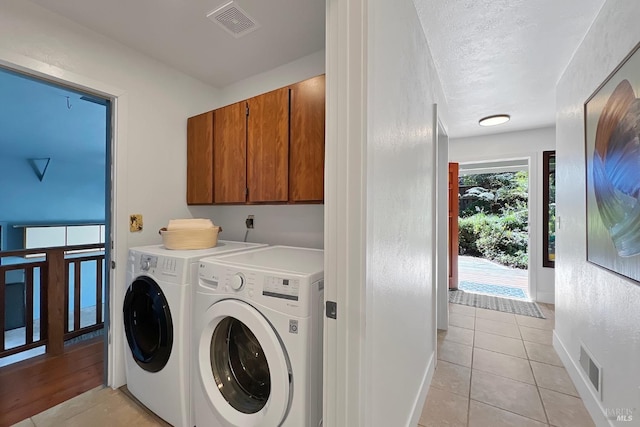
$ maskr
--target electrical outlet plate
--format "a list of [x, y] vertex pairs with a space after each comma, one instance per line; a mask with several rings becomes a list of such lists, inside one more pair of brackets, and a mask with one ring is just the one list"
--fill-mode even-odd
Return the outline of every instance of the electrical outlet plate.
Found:
[[130, 217], [130, 232], [139, 232], [143, 230], [143, 219], [142, 214], [131, 214]]
[[253, 229], [254, 227], [254, 215], [248, 215], [247, 219], [245, 220], [245, 224], [247, 229]]

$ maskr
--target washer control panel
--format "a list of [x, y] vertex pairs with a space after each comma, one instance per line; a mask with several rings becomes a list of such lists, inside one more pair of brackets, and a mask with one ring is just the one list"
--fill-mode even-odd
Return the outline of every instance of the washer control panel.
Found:
[[245, 278], [243, 274], [241, 273], [237, 273], [232, 276], [231, 281], [231, 287], [236, 291], [237, 291], [241, 290], [244, 286], [245, 282]]
[[289, 300], [298, 301], [299, 295], [300, 281], [297, 279], [289, 279], [272, 276], [264, 276], [262, 295], [267, 296]]
[[[315, 309], [312, 300], [320, 289], [318, 284], [322, 280], [316, 280], [312, 282], [304, 276], [285, 272], [268, 271], [255, 268], [238, 268], [234, 266], [219, 265], [214, 262], [207, 262], [199, 261], [198, 266], [198, 279], [196, 287], [196, 299], [199, 292], [206, 294], [217, 294], [221, 299], [228, 298], [235, 298], [250, 302], [254, 307], [263, 306], [294, 316], [306, 317]], [[291, 325], [292, 333], [296, 333], [296, 325]]]

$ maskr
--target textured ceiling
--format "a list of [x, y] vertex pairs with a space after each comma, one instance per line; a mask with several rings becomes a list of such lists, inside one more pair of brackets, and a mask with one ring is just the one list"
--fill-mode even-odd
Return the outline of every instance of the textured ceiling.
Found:
[[238, 5], [262, 26], [255, 31], [237, 39], [206, 17], [207, 13], [225, 4], [227, 0], [32, 0], [37, 4], [95, 31], [155, 58], [202, 81], [219, 88], [253, 75], [266, 71], [323, 49], [325, 42], [325, 1], [319, 0], [237, 0]]
[[[446, 124], [451, 138], [520, 130], [552, 125], [555, 120], [555, 86], [561, 74], [605, 0], [414, 0], [438, 70], [449, 108], [449, 117]], [[321, 0], [238, 0], [238, 5], [259, 22], [261, 28], [239, 39], [234, 38], [207, 18], [206, 13], [227, 2], [223, 0], [32, 0], [37, 4], [153, 57], [203, 81], [220, 88], [248, 77], [274, 68], [324, 48], [325, 2]], [[510, 114], [513, 120], [499, 127], [483, 128], [477, 124], [481, 117], [500, 113]]]
[[[555, 121], [555, 85], [603, 4], [603, 0], [414, 0], [442, 83], [449, 110], [448, 129], [450, 137], [462, 137], [535, 128], [553, 125]], [[511, 114], [512, 120], [505, 125], [483, 128], [477, 124], [481, 117], [501, 113]]]

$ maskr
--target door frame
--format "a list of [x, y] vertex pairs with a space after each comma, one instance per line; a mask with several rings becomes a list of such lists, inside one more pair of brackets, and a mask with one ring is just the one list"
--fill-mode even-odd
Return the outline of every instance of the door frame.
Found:
[[[435, 228], [433, 232], [436, 241], [435, 262], [435, 277], [434, 282], [436, 293], [434, 300], [436, 301], [435, 314], [435, 324], [437, 329], [447, 330], [449, 321], [448, 302], [448, 267], [449, 263], [448, 238], [448, 205], [449, 201], [448, 192], [449, 139], [447, 129], [438, 114], [437, 103], [434, 107], [434, 122], [436, 126], [434, 134], [435, 143], [434, 144], [436, 164], [436, 187], [434, 207]], [[434, 344], [434, 349], [438, 346]]]
[[[124, 176], [123, 172], [126, 167], [126, 137], [127, 95], [125, 91], [111, 85], [5, 49], [0, 49], [0, 66], [39, 79], [91, 94], [109, 100], [111, 116], [107, 134], [108, 141], [106, 152], [106, 161], [107, 169], [105, 195], [108, 202], [105, 206], [106, 213], [105, 220], [105, 335], [105, 372], [104, 381], [106, 385], [116, 388], [125, 383], [123, 339], [112, 340], [112, 324], [122, 324], [122, 314], [112, 302], [121, 300], [122, 290], [118, 289], [117, 278], [127, 270], [117, 266], [126, 266], [126, 241], [127, 217], [124, 209], [126, 205], [126, 189], [117, 176]], [[118, 242], [124, 242], [122, 250], [118, 250]], [[121, 333], [115, 333], [119, 337]]]
[[[537, 290], [537, 285], [536, 283], [537, 275], [536, 271], [538, 263], [539, 252], [537, 247], [538, 223], [538, 194], [540, 190], [536, 177], [539, 176], [535, 172], [538, 165], [537, 158], [535, 153], [529, 153], [531, 154], [519, 155], [503, 158], [493, 158], [495, 157], [476, 159], [469, 161], [459, 162], [461, 172], [465, 165], [480, 165], [488, 163], [497, 163], [518, 160], [526, 161], [527, 165], [528, 179], [528, 192], [527, 203], [529, 231], [528, 232], [528, 271], [528, 289], [529, 297], [536, 302]], [[479, 173], [491, 173], [493, 172], [478, 167]]]
[[366, 325], [371, 312], [367, 307], [372, 302], [367, 298], [366, 275], [366, 228], [367, 196], [366, 192], [367, 94], [367, 37], [367, 0], [326, 0], [326, 115], [324, 228], [325, 268], [325, 301], [338, 303], [334, 318], [324, 317], [323, 358], [323, 421], [325, 426], [365, 426], [365, 408], [366, 372], [370, 371], [371, 358], [365, 357], [365, 349]]

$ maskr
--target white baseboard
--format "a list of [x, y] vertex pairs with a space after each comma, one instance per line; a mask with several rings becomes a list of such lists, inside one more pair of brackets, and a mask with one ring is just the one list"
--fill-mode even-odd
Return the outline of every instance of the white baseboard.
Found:
[[554, 304], [555, 302], [555, 293], [553, 292], [537, 292], [536, 295], [536, 302], [546, 303], [550, 304]]
[[578, 392], [587, 410], [597, 426], [602, 427], [616, 427], [607, 417], [599, 399], [588, 384], [587, 379], [583, 371], [577, 363], [570, 355], [566, 347], [554, 329], [553, 336], [553, 346], [562, 361]]
[[429, 390], [435, 369], [435, 351], [433, 351], [430, 357], [428, 365], [423, 378], [421, 388], [419, 393], [413, 405], [414, 409], [408, 425], [410, 427], [417, 426], [422, 413], [427, 394]]

